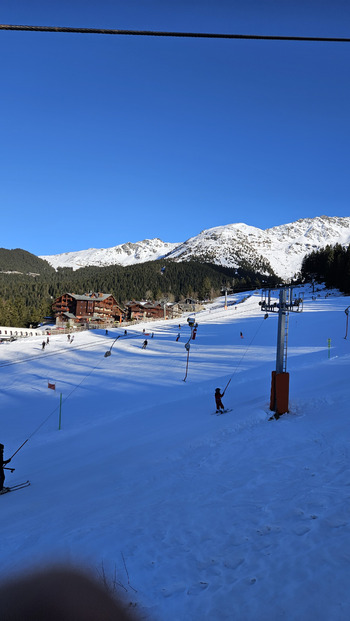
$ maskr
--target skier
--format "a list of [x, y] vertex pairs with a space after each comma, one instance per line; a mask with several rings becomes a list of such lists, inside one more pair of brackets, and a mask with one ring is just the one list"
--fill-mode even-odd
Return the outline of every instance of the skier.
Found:
[[127, 331], [125, 328], [124, 333], [125, 337], [127, 335]]
[[216, 411], [216, 413], [223, 412], [224, 410], [224, 406], [221, 400], [224, 395], [224, 391], [221, 395], [220, 388], [216, 388], [215, 393]]
[[243, 334], [244, 333], [240, 332], [240, 338], [244, 339], [243, 338]]
[[176, 340], [176, 342], [179, 341], [180, 337], [180, 333], [178, 333]]
[[74, 334], [72, 337], [71, 335], [70, 343], [72, 343], [74, 339]]
[[50, 341], [49, 336], [47, 336], [46, 343], [48, 345]]
[[69, 334], [68, 333], [67, 338], [67, 339], [69, 343], [71, 339], [71, 335]]
[[9, 463], [12, 459], [5, 460], [3, 459], [4, 445], [0, 443], [0, 493], [5, 489], [4, 486], [5, 475], [4, 472], [4, 466]]
[[45, 348], [45, 346], [46, 344], [44, 340], [42, 343], [42, 350], [46, 349]]
[[147, 339], [145, 339], [142, 346], [142, 349], [146, 349], [146, 348], [148, 344], [148, 343]]

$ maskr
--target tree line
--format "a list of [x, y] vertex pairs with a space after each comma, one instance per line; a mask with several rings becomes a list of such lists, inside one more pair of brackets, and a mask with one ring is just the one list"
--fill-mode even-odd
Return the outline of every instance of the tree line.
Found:
[[350, 245], [346, 247], [337, 244], [333, 246], [327, 245], [325, 248], [312, 252], [303, 259], [301, 271], [301, 276], [304, 281], [309, 281], [313, 279], [319, 282], [325, 282], [326, 286], [330, 288], [334, 287], [347, 294], [350, 294]]
[[51, 315], [51, 306], [54, 300], [64, 293], [68, 292], [80, 295], [91, 291], [111, 293], [122, 306], [129, 300], [154, 300], [167, 299], [170, 303], [188, 297], [204, 300], [219, 296], [225, 287], [235, 291], [256, 288], [262, 286], [273, 286], [281, 281], [275, 276], [257, 273], [247, 265], [243, 268], [237, 269], [193, 261], [177, 263], [171, 260], [153, 261], [124, 267], [116, 265], [103, 267], [85, 267], [74, 271], [72, 268], [59, 268], [55, 271], [47, 262], [35, 257], [38, 261], [31, 262], [29, 270], [27, 262], [23, 273], [23, 251], [19, 251], [18, 264], [12, 255], [9, 267], [0, 252], [0, 325], [9, 325], [25, 327], [38, 322]]

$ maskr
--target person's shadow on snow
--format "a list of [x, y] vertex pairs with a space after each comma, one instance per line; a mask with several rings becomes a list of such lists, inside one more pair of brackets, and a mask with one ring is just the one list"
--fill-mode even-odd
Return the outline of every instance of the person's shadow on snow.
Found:
[[0, 586], [0, 621], [137, 621], [137, 617], [131, 612], [123, 602], [115, 599], [107, 590], [103, 584], [96, 581], [86, 574], [74, 569], [60, 568], [45, 569], [27, 576], [20, 577]]

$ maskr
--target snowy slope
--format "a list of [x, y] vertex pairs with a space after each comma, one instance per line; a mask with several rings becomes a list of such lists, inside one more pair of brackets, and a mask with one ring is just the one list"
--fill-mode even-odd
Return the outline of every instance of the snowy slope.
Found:
[[151, 240], [147, 239], [139, 242], [133, 243], [130, 242], [110, 248], [102, 249], [91, 248], [87, 250], [75, 251], [55, 255], [41, 256], [40, 258], [46, 260], [56, 269], [59, 267], [70, 267], [75, 270], [87, 266], [96, 266], [121, 265], [125, 266], [159, 259], [176, 247], [179, 244], [162, 242], [160, 239], [156, 238]]
[[177, 260], [188, 260], [195, 257], [204, 260], [209, 260], [217, 264], [237, 267], [241, 264], [242, 260], [246, 260], [258, 270], [265, 271], [269, 265], [277, 275], [284, 279], [291, 278], [300, 270], [303, 258], [310, 252], [324, 247], [328, 244], [333, 245], [337, 243], [344, 244], [350, 244], [350, 218], [342, 218], [322, 216], [318, 218], [306, 219], [264, 230], [242, 224], [233, 224], [209, 229], [190, 239], [170, 253], [168, 256]]
[[[2, 368], [1, 437], [8, 458], [28, 439], [9, 465], [17, 469], [6, 477], [9, 484], [30, 478], [32, 487], [1, 497], [1, 559], [8, 575], [57, 560], [87, 566], [97, 575], [102, 569], [113, 579], [114, 570], [125, 589], [117, 586], [117, 593], [133, 603], [141, 619], [169, 621], [210, 619], [256, 621], [315, 619], [345, 621], [350, 617], [350, 593], [348, 588], [350, 520], [349, 409], [349, 341], [345, 339], [345, 309], [350, 303], [350, 298], [319, 292], [314, 300], [308, 293], [303, 313], [290, 315], [288, 366], [290, 374], [290, 412], [277, 421], [268, 422], [270, 378], [275, 362], [277, 315], [264, 319], [255, 294], [241, 304], [232, 303], [225, 312], [222, 298], [195, 316], [199, 324], [196, 340], [191, 342], [188, 375], [184, 383], [187, 354], [184, 346], [190, 334], [185, 319], [181, 320], [180, 339], [177, 343], [178, 321], [141, 324], [114, 342], [118, 332], [91, 331], [77, 334], [71, 346], [64, 335], [51, 336], [50, 345], [41, 352], [41, 336], [0, 345], [0, 364]], [[220, 417], [213, 415], [215, 387], [224, 387], [231, 378], [223, 403], [234, 410]], [[155, 332], [146, 350], [142, 350], [143, 328]], [[59, 393], [63, 394], [62, 429], [58, 430]], [[56, 382], [56, 392], [48, 389], [48, 380]], [[112, 346], [112, 356], [103, 357]]]
[[46, 260], [54, 267], [71, 267], [75, 269], [89, 265], [128, 265], [158, 259], [166, 256], [177, 261], [185, 261], [194, 259], [232, 267], [239, 267], [247, 263], [254, 269], [262, 273], [268, 273], [272, 270], [283, 279], [291, 279], [300, 269], [304, 256], [313, 250], [338, 243], [345, 245], [350, 244], [350, 218], [320, 216], [312, 219], [302, 219], [292, 223], [278, 226], [265, 230], [239, 223], [216, 227], [205, 230], [181, 244], [165, 243], [158, 239], [146, 240], [134, 244], [130, 243], [106, 249], [92, 249], [40, 257]]

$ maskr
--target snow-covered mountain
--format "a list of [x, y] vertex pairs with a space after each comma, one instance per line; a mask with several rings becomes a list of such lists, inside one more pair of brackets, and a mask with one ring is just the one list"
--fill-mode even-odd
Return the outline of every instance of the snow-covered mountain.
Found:
[[188, 240], [169, 254], [168, 258], [185, 261], [194, 258], [232, 267], [238, 267], [245, 261], [261, 272], [268, 271], [268, 266], [279, 276], [284, 279], [290, 278], [300, 270], [303, 258], [310, 252], [336, 243], [345, 244], [350, 244], [350, 218], [321, 216], [311, 219], [301, 219], [292, 223], [278, 226], [264, 230], [241, 223], [211, 228]]
[[134, 243], [129, 242], [115, 247], [98, 249], [92, 248], [85, 250], [68, 252], [56, 255], [40, 256], [40, 258], [45, 260], [56, 269], [59, 267], [70, 267], [76, 270], [82, 267], [92, 266], [103, 267], [103, 266], [116, 265], [126, 266], [159, 259], [177, 247], [178, 243], [166, 243], [155, 237], [155, 239], [147, 239]]
[[117, 264], [125, 266], [165, 257], [177, 261], [186, 261], [194, 259], [232, 267], [248, 265], [262, 273], [274, 272], [283, 279], [291, 279], [300, 269], [304, 256], [314, 250], [338, 243], [345, 245], [350, 244], [350, 217], [321, 217], [301, 219], [295, 222], [264, 230], [241, 223], [224, 225], [208, 229], [180, 244], [166, 243], [158, 239], [146, 240], [135, 243], [129, 243], [105, 249], [94, 249], [40, 257], [46, 260], [54, 267], [71, 267], [75, 269], [90, 265], [101, 266]]

